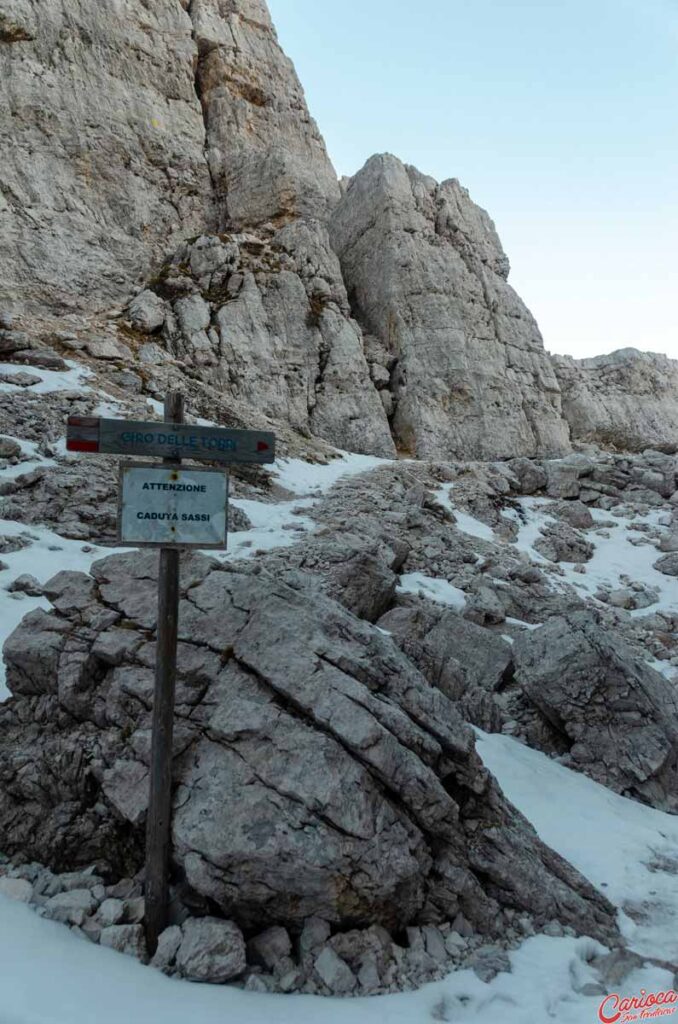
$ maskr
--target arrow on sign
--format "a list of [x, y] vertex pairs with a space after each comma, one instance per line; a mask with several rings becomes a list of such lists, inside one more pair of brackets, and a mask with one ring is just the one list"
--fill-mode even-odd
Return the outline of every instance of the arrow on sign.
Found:
[[73, 416], [68, 419], [66, 450], [75, 452], [170, 458], [174, 459], [183, 458], [225, 464], [242, 463], [267, 464], [275, 461], [275, 436], [272, 432], [209, 427], [198, 425], [119, 420]]

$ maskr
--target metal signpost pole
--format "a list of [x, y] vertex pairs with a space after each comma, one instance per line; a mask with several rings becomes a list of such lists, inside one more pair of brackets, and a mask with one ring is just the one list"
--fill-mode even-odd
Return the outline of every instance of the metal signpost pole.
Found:
[[[167, 924], [172, 782], [173, 728], [175, 697], [176, 665], [179, 601], [179, 571], [180, 551], [176, 548], [161, 548], [159, 558], [157, 644], [153, 714], [149, 804], [147, 817], [145, 887], [145, 920], [147, 944], [151, 955], [155, 952], [160, 934]], [[180, 392], [169, 392], [165, 398], [164, 416], [165, 422], [180, 424], [184, 419], [183, 396]], [[169, 465], [180, 465], [181, 458], [167, 458], [162, 461]]]

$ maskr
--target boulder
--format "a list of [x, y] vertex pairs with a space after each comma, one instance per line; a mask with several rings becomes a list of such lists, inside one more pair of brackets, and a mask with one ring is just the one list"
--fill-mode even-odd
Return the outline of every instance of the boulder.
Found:
[[175, 963], [177, 953], [181, 945], [183, 937], [181, 927], [173, 925], [164, 930], [159, 937], [156, 951], [151, 960], [151, 965], [165, 973], [172, 973]]
[[538, 462], [523, 457], [509, 461], [508, 467], [519, 482], [520, 492], [525, 495], [533, 495], [541, 491], [546, 487], [547, 479], [546, 473], [542, 465]]
[[12, 593], [24, 593], [30, 596], [41, 596], [43, 592], [43, 588], [39, 581], [31, 574], [22, 574], [14, 579], [8, 586], [7, 590]]
[[22, 452], [21, 445], [13, 439], [6, 437], [0, 437], [0, 458], [5, 459], [19, 458]]
[[281, 959], [291, 956], [292, 944], [287, 930], [279, 926], [274, 926], [254, 937], [247, 944], [248, 962], [259, 965], [269, 970], [273, 970]]
[[[318, 591], [316, 581], [295, 569], [287, 583], [266, 572], [266, 560], [238, 572], [196, 554], [182, 564], [172, 856], [174, 866], [196, 898], [252, 934], [274, 924], [295, 931], [313, 914], [338, 927], [377, 924], [398, 928], [431, 914], [450, 921], [461, 911], [479, 932], [501, 931], [502, 906], [515, 906], [544, 921], [557, 917], [588, 934], [611, 936], [616, 930], [609, 905], [571, 867], [541, 843], [530, 826], [507, 801], [475, 753], [473, 733], [451, 700], [425, 678], [387, 636]], [[105, 860], [120, 877], [134, 875], [142, 863], [154, 649], [153, 641], [157, 555], [133, 553], [106, 558], [92, 566], [94, 577], [64, 572], [45, 586], [56, 610], [31, 612], [6, 643], [7, 683], [15, 697], [0, 707], [0, 832], [6, 852], [30, 857], [61, 870]], [[138, 643], [116, 647], [115, 658], [99, 638], [120, 624]]]
[[501, 730], [502, 716], [491, 696], [509, 680], [512, 669], [512, 648], [502, 637], [453, 612], [424, 600], [395, 607], [379, 620], [379, 626], [388, 632], [428, 680], [459, 705], [465, 716], [477, 726], [492, 731]]
[[177, 973], [188, 980], [216, 984], [223, 984], [241, 975], [246, 969], [246, 955], [245, 942], [241, 931], [233, 922], [208, 917], [206, 918], [189, 918], [182, 927], [182, 939], [175, 957]]
[[554, 562], [561, 562], [584, 563], [592, 558], [595, 550], [594, 545], [575, 529], [564, 521], [559, 523], [542, 527], [541, 535], [534, 544], [534, 548], [545, 557]]
[[127, 309], [133, 327], [147, 334], [151, 334], [159, 330], [164, 324], [166, 317], [166, 309], [164, 301], [150, 289], [143, 289], [132, 301]]
[[585, 530], [593, 527], [595, 522], [592, 514], [589, 508], [579, 500], [561, 501], [549, 509], [549, 512], [565, 522], [572, 528]]
[[99, 337], [86, 342], [85, 349], [88, 354], [94, 358], [105, 361], [118, 360], [132, 361], [133, 357], [131, 349], [126, 345], [114, 338], [110, 337]]
[[642, 661], [621, 637], [601, 625], [595, 612], [580, 611], [551, 618], [545, 625], [516, 639], [513, 649], [516, 681], [551, 729], [567, 743], [570, 766], [618, 792], [672, 813], [678, 812], [678, 699], [672, 684]]
[[546, 492], [549, 497], [563, 499], [578, 498], [580, 493], [579, 472], [577, 465], [566, 461], [549, 461], [544, 464], [547, 477]]
[[678, 552], [671, 552], [664, 555], [654, 563], [654, 568], [665, 575], [672, 576], [678, 576]]
[[102, 928], [99, 940], [100, 944], [121, 953], [135, 957], [143, 962], [147, 962], [147, 951], [143, 927], [139, 924], [117, 924]]
[[81, 925], [86, 917], [90, 916], [97, 909], [97, 902], [90, 889], [75, 889], [56, 894], [48, 899], [43, 908], [45, 916], [53, 920], [74, 925]]
[[357, 985], [357, 979], [345, 961], [330, 947], [326, 947], [315, 961], [315, 970], [320, 979], [329, 990], [332, 995], [347, 995], [354, 991]]
[[33, 899], [33, 886], [28, 880], [20, 878], [8, 877], [0, 877], [0, 896], [20, 902], [27, 903], [31, 903]]

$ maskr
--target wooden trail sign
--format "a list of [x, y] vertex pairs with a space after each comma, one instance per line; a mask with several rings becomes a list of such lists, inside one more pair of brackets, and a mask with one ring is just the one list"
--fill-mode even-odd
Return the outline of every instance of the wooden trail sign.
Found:
[[183, 458], [227, 464], [240, 463], [267, 464], [275, 462], [275, 435], [271, 432], [185, 425], [179, 422], [126, 421], [92, 417], [73, 417], [67, 420], [67, 450], [87, 453], [112, 454], [179, 459]]
[[173, 738], [178, 627], [180, 550], [187, 547], [226, 548], [228, 479], [224, 471], [182, 465], [182, 458], [226, 465], [239, 463], [266, 464], [275, 461], [275, 435], [269, 432], [185, 425], [183, 395], [171, 391], [165, 399], [164, 422], [127, 421], [92, 417], [69, 417], [67, 425], [67, 450], [74, 452], [162, 457], [163, 464], [131, 463], [121, 465], [118, 535], [122, 544], [159, 547], [157, 643], [152, 729], [149, 804], [147, 813], [145, 881], [145, 928], [149, 953], [154, 954], [160, 935], [167, 925], [171, 822]]

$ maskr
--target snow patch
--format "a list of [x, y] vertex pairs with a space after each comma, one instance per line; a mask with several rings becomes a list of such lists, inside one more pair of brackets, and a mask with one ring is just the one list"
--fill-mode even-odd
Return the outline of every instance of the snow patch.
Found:
[[40, 377], [39, 383], [26, 387], [0, 381], [0, 392], [7, 392], [11, 393], [24, 392], [31, 394], [45, 394], [68, 390], [79, 391], [84, 394], [92, 389], [85, 382], [94, 376], [89, 369], [72, 361], [66, 361], [68, 371], [55, 371], [37, 367], [20, 365], [15, 363], [0, 363], [0, 373], [7, 374], [22, 372], [28, 372], [32, 375]]
[[228, 551], [222, 557], [227, 560], [234, 558], [248, 558], [260, 551], [268, 551], [278, 548], [290, 546], [298, 540], [301, 533], [312, 532], [316, 525], [309, 517], [298, 514], [299, 510], [312, 507], [315, 503], [315, 499], [307, 498], [291, 502], [267, 503], [243, 499], [231, 499], [230, 503], [244, 512], [252, 524], [252, 529], [229, 534], [228, 541]]
[[372, 456], [339, 451], [340, 457], [326, 464], [310, 463], [300, 459], [281, 459], [276, 461], [271, 468], [280, 486], [295, 494], [307, 496], [311, 494], [320, 495], [325, 493], [339, 480], [345, 477], [359, 474], [371, 469], [392, 464], [393, 460]]
[[678, 818], [618, 795], [588, 778], [507, 736], [484, 733], [476, 728], [478, 751], [485, 765], [498, 780], [507, 797], [530, 821], [543, 841], [559, 853], [575, 867], [619, 909], [620, 927], [631, 949], [642, 955], [651, 956], [674, 963], [678, 961]]
[[397, 589], [399, 593], [409, 593], [417, 595], [423, 592], [425, 596], [434, 601], [461, 610], [466, 606], [467, 596], [462, 590], [454, 586], [444, 579], [430, 577], [418, 572], [402, 575]]

